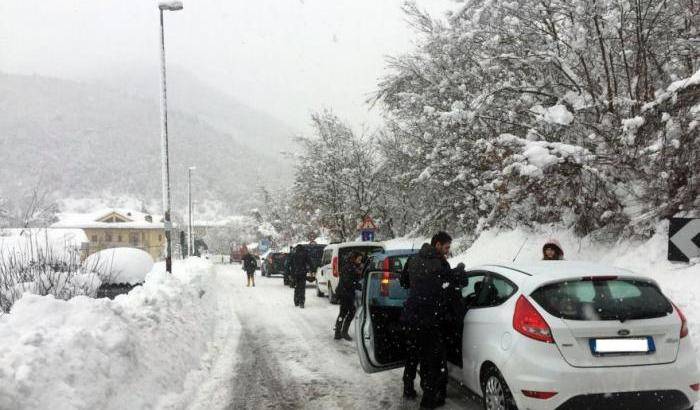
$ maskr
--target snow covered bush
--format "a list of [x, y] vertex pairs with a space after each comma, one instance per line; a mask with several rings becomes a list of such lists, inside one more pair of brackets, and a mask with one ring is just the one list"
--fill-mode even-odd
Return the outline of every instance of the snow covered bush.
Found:
[[20, 299], [25, 292], [37, 295], [51, 295], [57, 298], [66, 300], [81, 295], [94, 297], [102, 282], [100, 276], [96, 272], [81, 268], [79, 250], [66, 241], [62, 244], [49, 237], [45, 230], [23, 230], [24, 235], [0, 238], [0, 311], [8, 312], [16, 301]]

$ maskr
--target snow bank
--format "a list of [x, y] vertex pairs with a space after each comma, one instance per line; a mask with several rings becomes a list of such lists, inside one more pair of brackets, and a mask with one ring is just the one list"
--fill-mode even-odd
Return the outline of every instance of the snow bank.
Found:
[[102, 250], [91, 255], [84, 261], [83, 267], [89, 271], [97, 272], [100, 276], [102, 283], [114, 283], [119, 284], [123, 283], [136, 284], [144, 282], [146, 275], [153, 269], [154, 263], [153, 259], [150, 254], [140, 249], [139, 248], [114, 248]]
[[165, 274], [163, 264], [156, 265], [146, 278], [145, 284], [113, 300], [79, 297], [66, 301], [47, 296], [26, 295], [14, 305], [10, 314], [0, 316], [0, 409], [90, 409], [157, 408], [159, 397], [182, 390], [183, 383], [189, 371], [198, 367], [214, 329], [214, 325], [213, 264], [195, 258], [174, 265], [174, 275]]
[[556, 238], [562, 243], [566, 260], [594, 261], [628, 269], [655, 279], [660, 285], [665, 294], [681, 308], [688, 318], [694, 340], [700, 348], [700, 262], [693, 265], [667, 262], [668, 223], [664, 222], [658, 226], [657, 233], [649, 240], [612, 243], [600, 243], [587, 238], [579, 238], [572, 231], [546, 227], [535, 229], [495, 230], [483, 232], [467, 251], [455, 257], [450, 261], [453, 266], [463, 261], [468, 267], [488, 263], [510, 263], [521, 248], [517, 262], [527, 262], [541, 259], [542, 246], [547, 239]]

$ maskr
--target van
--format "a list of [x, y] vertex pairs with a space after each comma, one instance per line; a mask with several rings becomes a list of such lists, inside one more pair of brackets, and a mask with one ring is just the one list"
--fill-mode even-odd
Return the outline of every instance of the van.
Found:
[[321, 297], [328, 295], [329, 299], [332, 304], [337, 304], [338, 300], [335, 290], [337, 289], [340, 272], [350, 253], [354, 251], [360, 251], [365, 257], [370, 254], [383, 251], [384, 247], [381, 243], [375, 242], [343, 242], [329, 245], [324, 249], [321, 260], [321, 267], [316, 274], [316, 280], [317, 296]]

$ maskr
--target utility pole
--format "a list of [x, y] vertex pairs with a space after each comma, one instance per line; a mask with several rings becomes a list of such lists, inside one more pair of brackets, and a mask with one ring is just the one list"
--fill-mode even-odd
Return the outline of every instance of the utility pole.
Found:
[[180, 10], [184, 7], [180, 1], [168, 1], [159, 3], [160, 23], [160, 46], [161, 78], [161, 96], [160, 100], [161, 124], [161, 163], [164, 217], [164, 225], [166, 244], [166, 252], [165, 256], [166, 268], [166, 272], [172, 273], [172, 233], [171, 210], [170, 176], [169, 163], [168, 140], [167, 113], [167, 97], [166, 74], [165, 46], [164, 33], [164, 11], [175, 11]]
[[188, 168], [188, 230], [187, 253], [188, 256], [191, 256], [195, 253], [193, 252], [194, 240], [192, 235], [193, 221], [193, 217], [192, 213], [193, 209], [192, 205], [191, 182], [192, 173], [197, 167], [192, 166]]

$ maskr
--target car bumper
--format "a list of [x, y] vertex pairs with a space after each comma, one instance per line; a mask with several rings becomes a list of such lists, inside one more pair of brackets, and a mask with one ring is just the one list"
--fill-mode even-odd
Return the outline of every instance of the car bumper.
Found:
[[[620, 367], [580, 368], [571, 366], [564, 361], [556, 346], [527, 339], [518, 345], [500, 369], [513, 395], [519, 409], [543, 410], [556, 409], [568, 410], [597, 408], [624, 409], [638, 408], [651, 409], [686, 410], [698, 401], [698, 393], [689, 386], [700, 381], [693, 346], [689, 339], [684, 339], [681, 343], [676, 361], [668, 364]], [[548, 399], [537, 399], [525, 396], [522, 390], [542, 392], [556, 392], [557, 394]]]

